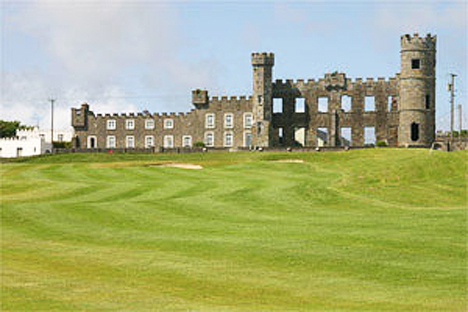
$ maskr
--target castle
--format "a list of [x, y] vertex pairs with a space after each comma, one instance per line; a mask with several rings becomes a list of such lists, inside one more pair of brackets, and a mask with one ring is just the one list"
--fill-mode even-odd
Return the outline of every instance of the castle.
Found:
[[[435, 87], [436, 37], [428, 34], [425, 38], [415, 34], [401, 36], [401, 70], [394, 78], [363, 79], [359, 78], [353, 80], [338, 72], [325, 74], [324, 78], [307, 80], [272, 80], [274, 53], [252, 53], [251, 60], [253, 68], [253, 85], [252, 96], [228, 97], [209, 97], [207, 90], [192, 90], [192, 103], [196, 108], [187, 113], [153, 114], [146, 112], [135, 114], [94, 114], [86, 103], [77, 109], [72, 108], [72, 125], [75, 131], [74, 144], [75, 148], [87, 149], [106, 148], [110, 149], [189, 148], [202, 141], [206, 147], [225, 148], [260, 147], [264, 148], [301, 145], [305, 147], [328, 146], [363, 146], [365, 142], [365, 128], [372, 128], [376, 141], [384, 141], [391, 147], [429, 147], [433, 143], [435, 134]], [[350, 138], [343, 138], [346, 132]]]

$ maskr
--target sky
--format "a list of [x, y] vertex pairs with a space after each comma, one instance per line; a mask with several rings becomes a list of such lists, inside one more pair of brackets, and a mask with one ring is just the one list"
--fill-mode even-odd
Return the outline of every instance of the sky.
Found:
[[[50, 98], [55, 99], [54, 124], [56, 128], [66, 128], [71, 126], [71, 109], [87, 102], [95, 113], [118, 113], [148, 110], [152, 112], [183, 112], [191, 110], [191, 89], [208, 88], [210, 96], [238, 96], [251, 94], [252, 76], [250, 57], [252, 52], [275, 52], [274, 79], [318, 79], [328, 72], [338, 71], [346, 73], [347, 78], [394, 77], [400, 70], [400, 35], [418, 33], [423, 37], [428, 33], [437, 35], [437, 87], [436, 92], [437, 130], [449, 130], [450, 108], [447, 84], [451, 73], [456, 73], [456, 103], [464, 106], [464, 128], [468, 128], [468, 29], [468, 1], [233, 1], [131, 1], [127, 0], [13, 1], [0, 0], [1, 50], [1, 104], [0, 119], [19, 120], [24, 124], [50, 128]], [[458, 117], [455, 124], [458, 129]]]

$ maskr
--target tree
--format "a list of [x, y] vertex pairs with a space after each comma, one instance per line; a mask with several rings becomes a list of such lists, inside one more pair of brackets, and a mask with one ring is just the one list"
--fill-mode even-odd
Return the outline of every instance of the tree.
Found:
[[22, 125], [21, 125], [20, 121], [12, 121], [0, 120], [0, 138], [10, 137], [14, 137], [16, 134], [16, 130], [19, 130], [32, 129], [33, 127]]

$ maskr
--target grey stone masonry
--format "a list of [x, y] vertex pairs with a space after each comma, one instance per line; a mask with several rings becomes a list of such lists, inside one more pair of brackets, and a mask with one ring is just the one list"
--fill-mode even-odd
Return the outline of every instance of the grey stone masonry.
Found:
[[[178, 148], [191, 147], [201, 141], [208, 147], [224, 148], [302, 146], [306, 147], [327, 146], [339, 146], [345, 143], [356, 147], [365, 145], [366, 127], [373, 128], [376, 141], [384, 141], [390, 146], [431, 146], [435, 136], [435, 70], [436, 36], [421, 37], [416, 34], [401, 36], [401, 72], [390, 78], [359, 78], [351, 79], [341, 72], [326, 73], [323, 78], [304, 80], [273, 80], [274, 53], [252, 53], [253, 81], [252, 96], [230, 97], [210, 97], [207, 90], [196, 89], [192, 91], [192, 104], [196, 107], [187, 113], [174, 113], [152, 114], [145, 112], [134, 114], [94, 114], [87, 103], [72, 109], [72, 125], [75, 130], [74, 146], [78, 148], [136, 148]], [[351, 137], [345, 139], [342, 134], [347, 130]]]

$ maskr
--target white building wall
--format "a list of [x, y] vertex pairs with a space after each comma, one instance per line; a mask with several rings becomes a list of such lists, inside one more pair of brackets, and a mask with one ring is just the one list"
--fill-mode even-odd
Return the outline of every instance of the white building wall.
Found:
[[[59, 142], [61, 141], [66, 142], [71, 142], [74, 135], [74, 131], [73, 127], [68, 129], [54, 129], [54, 133], [53, 134], [54, 138], [54, 142]], [[49, 129], [43, 129], [39, 130], [39, 135], [43, 137], [47, 143], [51, 143], [51, 130]], [[62, 139], [60, 139], [60, 136], [62, 136]]]
[[43, 154], [52, 151], [51, 146], [52, 147], [50, 143], [46, 143], [44, 139], [40, 137], [38, 128], [34, 128], [33, 130], [17, 130], [17, 137], [11, 138], [4, 138], [0, 139], [0, 157], [7, 158], [20, 157], [24, 157]]

